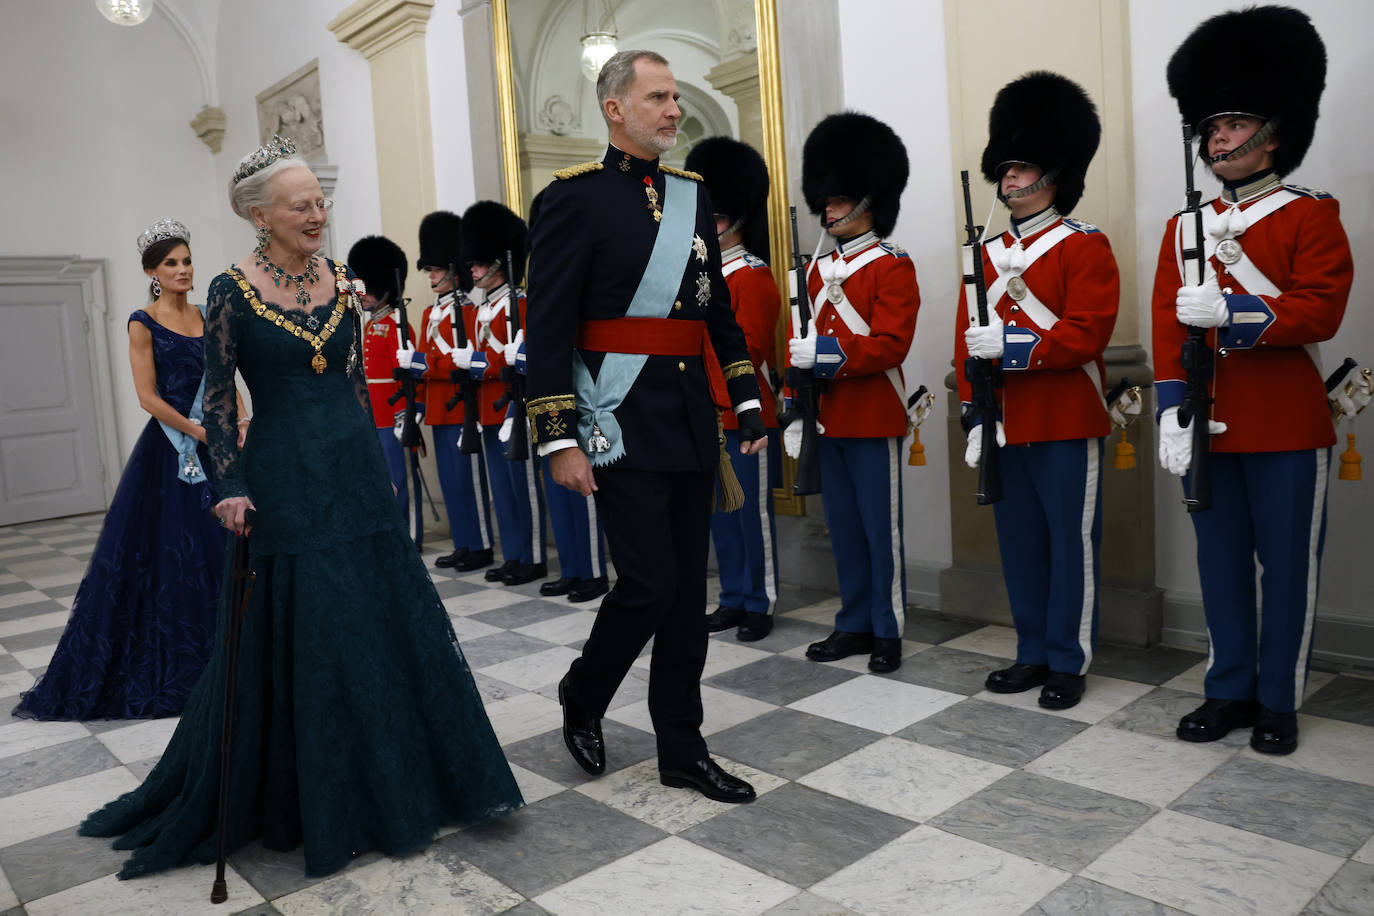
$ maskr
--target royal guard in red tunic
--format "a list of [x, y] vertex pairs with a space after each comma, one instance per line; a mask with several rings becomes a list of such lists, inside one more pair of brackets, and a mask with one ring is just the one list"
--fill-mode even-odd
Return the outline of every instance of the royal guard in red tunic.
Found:
[[[920, 301], [914, 264], [903, 248], [885, 239], [894, 227], [910, 169], [904, 145], [888, 125], [867, 115], [847, 112], [824, 118], [810, 134], [803, 148], [803, 191], [810, 211], [820, 217], [825, 230], [820, 240], [834, 239], [834, 250], [813, 259], [805, 274], [814, 319], [806, 334], [789, 339], [789, 363], [825, 384], [819, 407], [821, 488], [842, 598], [832, 635], [807, 649], [808, 659], [831, 662], [855, 654], [870, 653], [869, 670], [888, 673], [900, 667], [906, 589], [900, 448], [907, 433], [906, 391], [901, 366], [911, 348]], [[800, 448], [800, 420], [784, 428], [784, 446], [794, 458]]]
[[[745, 336], [749, 355], [762, 391], [762, 419], [771, 442], [776, 440], [777, 423], [775, 398], [769, 386], [770, 370], [777, 371], [775, 335], [781, 300], [776, 280], [769, 266], [767, 203], [770, 179], [763, 158], [751, 146], [724, 135], [701, 140], [686, 157], [686, 169], [701, 174], [712, 199], [724, 274], [736, 320]], [[736, 512], [715, 511], [711, 527], [720, 580], [719, 607], [708, 616], [707, 627], [711, 633], [735, 628], [739, 641], [756, 641], [771, 633], [778, 585], [776, 536], [772, 492], [780, 478], [780, 461], [776, 447], [751, 456], [739, 450], [738, 422], [732, 409], [721, 414], [727, 450], [744, 495], [744, 506]]]
[[[452, 380], [455, 371], [469, 372], [473, 353], [472, 340], [476, 310], [466, 297], [467, 273], [461, 270], [461, 218], [449, 211], [436, 211], [423, 218], [420, 228], [420, 254], [416, 267], [427, 272], [437, 301], [425, 311], [420, 330], [420, 351], [425, 355], [425, 425], [432, 427], [437, 473], [448, 516], [454, 551], [435, 560], [436, 566], [471, 571], [491, 565], [493, 559], [487, 472], [482, 453], [464, 454], [458, 449], [465, 417], [465, 405], [460, 397], [452, 408], [448, 406], [460, 390]], [[462, 347], [455, 332], [460, 325], [463, 329]]]
[[[1177, 48], [1166, 73], [1184, 121], [1201, 141], [1200, 156], [1223, 185], [1220, 197], [1201, 205], [1204, 276], [1185, 279], [1184, 233], [1197, 216], [1189, 211], [1170, 220], [1162, 240], [1152, 299], [1162, 466], [1192, 486], [1193, 429], [1180, 421], [1189, 376], [1180, 356], [1190, 328], [1205, 329], [1205, 342], [1215, 355], [1208, 404], [1191, 421], [1209, 423], [1210, 508], [1192, 513], [1210, 647], [1203, 705], [1180, 720], [1177, 736], [1188, 741], [1215, 741], [1235, 728], [1252, 727], [1251, 747], [1263, 753], [1290, 754], [1298, 745], [1297, 710], [1302, 701], [1311, 651], [1325, 520], [1327, 476], [1334, 433], [1316, 344], [1337, 334], [1352, 286], [1352, 256], [1335, 198], [1325, 192], [1283, 183], [1282, 179], [1300, 164], [1313, 138], [1327, 62], [1324, 44], [1306, 15], [1286, 7], [1264, 6], [1219, 15], [1204, 22]], [[1256, 601], [1256, 559], [1263, 570], [1259, 606]]]
[[[1067, 217], [1082, 196], [1086, 171], [1099, 143], [1100, 123], [1092, 102], [1078, 84], [1051, 72], [1032, 72], [1003, 87], [993, 103], [981, 169], [1011, 214], [1011, 229], [979, 247], [987, 290], [988, 322], [980, 326], [968, 287], [961, 292], [955, 338], [955, 360], [968, 443], [965, 458], [970, 468], [982, 461], [983, 423], [996, 422], [1002, 496], [993, 504], [1004, 576], [1018, 641], [1016, 664], [988, 675], [985, 687], [994, 692], [1015, 693], [1041, 686], [1040, 707], [1068, 709], [1081, 700], [1096, 641], [1101, 530], [1101, 474], [1104, 440], [1112, 429], [1104, 398], [1104, 355], [1118, 314], [1119, 274], [1107, 237], [1092, 225]], [[985, 417], [975, 408], [965, 362], [971, 356], [1000, 363], [1000, 417]]]
[[[514, 586], [547, 577], [543, 498], [539, 482], [538, 456], [511, 459], [506, 456], [507, 385], [501, 371], [507, 367], [506, 346], [513, 338], [509, 331], [512, 314], [525, 315], [524, 296], [517, 288], [524, 277], [527, 229], [523, 220], [510, 209], [494, 201], [478, 201], [462, 215], [462, 265], [471, 278], [481, 304], [476, 308], [470, 367], [471, 378], [481, 386], [480, 398], [483, 447], [504, 562], [486, 572], [486, 580]], [[507, 276], [506, 255], [510, 255], [513, 278]]]

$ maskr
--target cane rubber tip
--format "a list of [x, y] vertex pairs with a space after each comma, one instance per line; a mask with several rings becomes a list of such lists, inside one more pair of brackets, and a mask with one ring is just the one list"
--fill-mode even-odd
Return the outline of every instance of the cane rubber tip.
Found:
[[227, 889], [225, 881], [221, 880], [216, 880], [213, 885], [210, 897], [212, 904], [219, 904], [227, 901]]

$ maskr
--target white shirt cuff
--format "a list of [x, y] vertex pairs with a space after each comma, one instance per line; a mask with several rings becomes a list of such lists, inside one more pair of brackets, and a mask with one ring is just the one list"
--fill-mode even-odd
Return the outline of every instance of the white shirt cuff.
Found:
[[737, 416], [741, 413], [753, 409], [761, 409], [761, 403], [759, 399], [750, 399], [734, 406], [733, 411]]
[[544, 457], [552, 453], [566, 448], [577, 447], [579, 443], [576, 439], [558, 439], [550, 442], [540, 443], [537, 447], [537, 452], [540, 457]]

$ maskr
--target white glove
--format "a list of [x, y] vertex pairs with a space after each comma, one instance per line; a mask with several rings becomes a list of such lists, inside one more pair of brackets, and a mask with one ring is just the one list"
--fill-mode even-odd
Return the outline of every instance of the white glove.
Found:
[[[968, 433], [965, 460], [968, 467], [977, 468], [981, 458], [982, 442], [981, 423], [972, 428]], [[1003, 422], [999, 420], [996, 424], [996, 441], [1001, 448], [1006, 445], [1006, 440]]]
[[464, 347], [454, 349], [451, 354], [453, 362], [458, 369], [466, 371], [470, 369], [474, 352], [474, 348], [470, 344]]
[[810, 370], [814, 368], [816, 361], [816, 338], [813, 333], [805, 337], [796, 337], [789, 339], [788, 344], [791, 364], [801, 370]]
[[965, 331], [964, 338], [970, 356], [985, 359], [997, 359], [1003, 355], [1004, 345], [1004, 326], [999, 316], [990, 313], [987, 326], [969, 326]]
[[405, 370], [423, 372], [427, 365], [425, 354], [416, 351], [413, 347], [407, 345], [395, 350], [395, 357], [399, 368]]
[[[1159, 460], [1162, 467], [1170, 473], [1182, 477], [1188, 472], [1192, 453], [1192, 429], [1181, 427], [1178, 418], [1178, 407], [1170, 407], [1163, 411], [1160, 418]], [[1227, 425], [1221, 422], [1209, 420], [1209, 434], [1214, 435], [1224, 433], [1227, 429]]]
[[933, 411], [934, 395], [927, 390], [917, 401], [908, 408], [908, 423], [913, 428], [919, 428]]
[[524, 341], [524, 329], [522, 328], [517, 331], [515, 338], [511, 342], [504, 345], [503, 356], [505, 361], [508, 366], [515, 366], [520, 347]]
[[505, 443], [509, 442], [513, 428], [514, 422], [514, 418], [512, 414], [508, 413], [503, 422], [498, 432], [498, 438], [500, 442]]
[[1374, 398], [1374, 382], [1371, 378], [1371, 369], [1352, 368], [1327, 395], [1340, 419], [1351, 419], [1363, 410]]
[[803, 433], [803, 422], [799, 419], [786, 426], [783, 430], [783, 447], [787, 456], [795, 460], [799, 457]]
[[1209, 279], [1199, 286], [1185, 286], [1178, 289], [1176, 297], [1176, 313], [1179, 322], [1184, 325], [1202, 328], [1225, 327], [1229, 322], [1230, 316], [1224, 295], [1220, 292], [1215, 277]]
[[1141, 413], [1143, 404], [1138, 386], [1133, 386], [1125, 390], [1112, 404], [1108, 405], [1109, 417], [1114, 426], [1124, 429], [1136, 417]]

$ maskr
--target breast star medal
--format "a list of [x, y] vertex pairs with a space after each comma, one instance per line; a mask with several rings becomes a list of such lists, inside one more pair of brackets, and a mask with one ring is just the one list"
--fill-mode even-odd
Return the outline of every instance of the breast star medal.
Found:
[[1232, 238], [1222, 240], [1217, 246], [1216, 254], [1219, 261], [1228, 266], [1236, 263], [1241, 259], [1243, 252], [1242, 247], [1238, 241]]
[[707, 251], [706, 244], [699, 234], [694, 235], [692, 246], [694, 253], [702, 264], [706, 263], [707, 259]]
[[697, 291], [696, 296], [699, 306], [704, 307], [709, 300], [711, 295], [711, 287], [710, 280], [706, 273], [703, 272], [698, 274], [697, 283]]
[[1017, 275], [1009, 279], [1006, 287], [1008, 295], [1016, 301], [1020, 301], [1024, 299], [1028, 292], [1027, 284], [1021, 276]]

